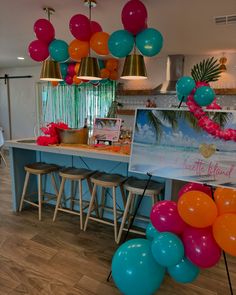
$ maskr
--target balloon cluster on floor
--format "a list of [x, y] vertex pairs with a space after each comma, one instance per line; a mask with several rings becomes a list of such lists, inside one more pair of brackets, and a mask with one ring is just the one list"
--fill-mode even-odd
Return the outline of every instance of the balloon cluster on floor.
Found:
[[[236, 141], [236, 130], [231, 128], [225, 129], [216, 122], [210, 118], [208, 114], [201, 108], [205, 106], [209, 109], [221, 109], [221, 107], [217, 104], [214, 90], [210, 87], [209, 83], [209, 75], [205, 75], [205, 78], [198, 80], [198, 76], [193, 75], [195, 79], [189, 76], [184, 76], [178, 80], [176, 86], [177, 96], [180, 101], [184, 101], [195, 118], [199, 127], [200, 127], [209, 134], [217, 138], [224, 140], [231, 140]], [[209, 65], [211, 59], [207, 60], [209, 61], [204, 61], [204, 65]], [[213, 68], [213, 73], [218, 70]], [[192, 70], [192, 74], [194, 74], [194, 70]], [[214, 79], [210, 81], [215, 81]]]
[[163, 45], [163, 38], [161, 33], [157, 30], [153, 28], [147, 28], [147, 19], [148, 15], [147, 10], [144, 4], [139, 0], [129, 0], [125, 5], [122, 10], [122, 14], [121, 16], [124, 30], [118, 30], [112, 33], [108, 41], [108, 46], [111, 54], [115, 57], [119, 58], [123, 58], [130, 54], [135, 45], [142, 55], [150, 57], [157, 55], [160, 51]]
[[173, 201], [162, 201], [158, 202], [153, 206], [150, 217], [151, 221], [146, 230], [146, 239], [133, 239], [128, 241], [121, 245], [115, 253], [112, 260], [112, 276], [116, 285], [123, 294], [130, 295], [150, 295], [155, 293], [160, 287], [166, 272], [178, 283], [189, 283], [195, 280], [202, 269], [210, 268], [217, 264], [220, 259], [222, 249], [227, 253], [236, 257], [236, 190], [225, 188], [217, 188], [212, 196], [213, 192], [210, 187], [194, 183], [188, 183], [179, 191], [177, 203]]

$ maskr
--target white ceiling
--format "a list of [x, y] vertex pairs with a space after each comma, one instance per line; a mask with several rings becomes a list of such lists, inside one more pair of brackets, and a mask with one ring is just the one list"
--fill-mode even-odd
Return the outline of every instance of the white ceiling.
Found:
[[[236, 52], [236, 24], [226, 25], [214, 25], [214, 16], [231, 15], [236, 13], [236, 0], [143, 0], [148, 10], [148, 26], [158, 29], [164, 35], [164, 47], [160, 55], [173, 54], [184, 54], [188, 55], [209, 54], [218, 54], [222, 52]], [[77, 13], [88, 14], [88, 8], [84, 7], [83, 0], [0, 0], [1, 4], [0, 11], [0, 67], [38, 65], [28, 57], [27, 48], [29, 43], [34, 39], [33, 25], [36, 20], [40, 18], [47, 18], [42, 8], [47, 6], [55, 8], [56, 12], [51, 19], [56, 31], [56, 38], [70, 42], [73, 38], [69, 30], [68, 24], [71, 17]], [[99, 22], [102, 26], [104, 31], [111, 33], [116, 30], [122, 29], [121, 16], [122, 8], [127, 1], [125, 0], [97, 0], [98, 6], [92, 10], [93, 19]], [[16, 56], [25, 56], [25, 61], [18, 61]]]

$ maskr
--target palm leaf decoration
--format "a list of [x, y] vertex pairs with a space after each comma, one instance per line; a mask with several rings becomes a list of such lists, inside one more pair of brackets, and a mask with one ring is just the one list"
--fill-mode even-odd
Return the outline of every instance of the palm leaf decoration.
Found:
[[205, 59], [198, 64], [194, 65], [194, 66], [191, 71], [191, 74], [194, 80], [208, 83], [211, 82], [218, 81], [222, 72], [221, 68], [220, 70], [220, 65], [217, 59], [214, 59], [214, 57], [212, 57], [205, 60]]

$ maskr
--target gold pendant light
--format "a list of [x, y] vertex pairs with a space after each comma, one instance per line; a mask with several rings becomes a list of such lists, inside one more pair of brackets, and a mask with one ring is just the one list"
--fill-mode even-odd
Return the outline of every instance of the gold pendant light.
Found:
[[134, 54], [129, 55], [126, 57], [124, 65], [123, 70], [121, 77], [121, 79], [132, 80], [142, 80], [147, 79], [147, 75], [146, 68], [144, 60], [144, 58], [142, 55], [134, 53]]
[[43, 61], [40, 78], [40, 80], [45, 81], [63, 81], [60, 70], [59, 63], [55, 61], [51, 60], [47, 60]]
[[227, 63], [227, 59], [224, 55], [224, 52], [223, 54], [223, 58], [222, 56], [219, 60], [220, 65], [219, 69], [223, 72], [227, 71], [227, 68], [225, 64]]

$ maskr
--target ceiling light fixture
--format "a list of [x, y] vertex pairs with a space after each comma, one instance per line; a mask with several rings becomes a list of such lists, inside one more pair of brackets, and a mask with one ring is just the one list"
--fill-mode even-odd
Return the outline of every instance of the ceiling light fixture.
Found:
[[24, 60], [25, 58], [20, 56], [16, 58], [19, 60]]
[[223, 72], [224, 72], [228, 69], [227, 68], [225, 64], [227, 63], [227, 59], [224, 55], [224, 52], [223, 55], [219, 60], [220, 65], [219, 69]]
[[[101, 80], [99, 67], [97, 58], [91, 57], [91, 50], [89, 46], [89, 56], [82, 58], [78, 74], [78, 77], [83, 80]], [[89, 19], [91, 22], [91, 11], [92, 7], [96, 7], [96, 1], [92, 0], [86, 0], [85, 2], [84, 0], [84, 5], [89, 7]]]

